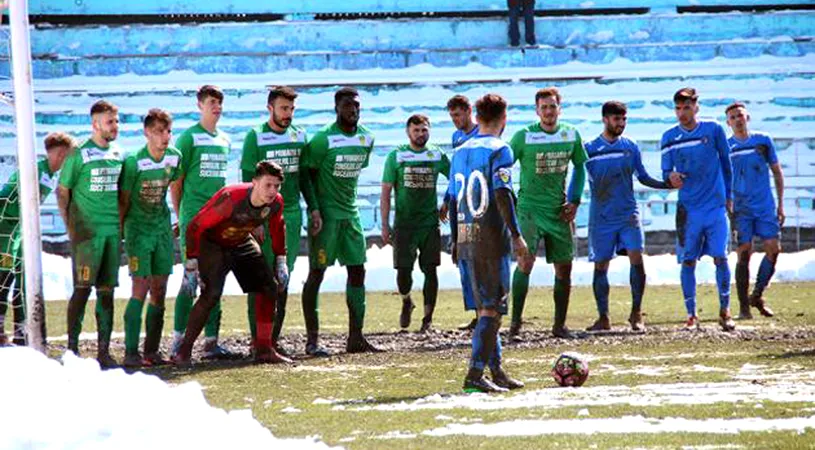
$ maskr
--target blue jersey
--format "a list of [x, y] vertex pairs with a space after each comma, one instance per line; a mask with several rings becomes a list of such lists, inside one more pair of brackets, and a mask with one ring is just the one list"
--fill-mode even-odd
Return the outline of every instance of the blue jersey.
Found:
[[513, 161], [512, 151], [507, 143], [493, 136], [479, 135], [469, 140], [457, 150], [452, 159], [447, 196], [455, 200], [455, 214], [451, 214], [450, 221], [451, 228], [455, 229], [457, 237], [456, 243], [459, 260], [487, 259], [494, 260], [509, 256], [511, 249], [511, 243], [508, 228], [500, 215], [495, 199], [496, 189], [512, 189], [511, 168]]
[[690, 211], [705, 211], [724, 207], [727, 199], [732, 199], [732, 175], [728, 144], [724, 130], [718, 123], [711, 121], [699, 121], [693, 130], [685, 130], [679, 125], [674, 126], [663, 134], [661, 142], [661, 163], [664, 179], [667, 180], [670, 172], [674, 171], [684, 174], [684, 185], [679, 191], [679, 202]]
[[459, 147], [470, 139], [478, 135], [479, 131], [479, 126], [477, 125], [468, 133], [466, 133], [461, 130], [457, 130], [453, 133], [452, 140], [452, 144], [453, 148]]
[[602, 135], [585, 145], [588, 157], [585, 165], [588, 175], [591, 193], [590, 213], [589, 218], [591, 224], [618, 224], [630, 221], [638, 215], [638, 206], [634, 196], [633, 175], [644, 185], [655, 188], [668, 189], [667, 184], [650, 177], [643, 166], [640, 151], [636, 143], [624, 136], [610, 143]]
[[737, 212], [747, 212], [757, 215], [769, 212], [774, 215], [776, 206], [771, 190], [770, 183], [769, 167], [778, 163], [778, 159], [773, 141], [768, 135], [761, 133], [752, 133], [746, 140], [742, 141], [733, 136], [728, 139], [733, 170], [733, 181], [734, 207]]

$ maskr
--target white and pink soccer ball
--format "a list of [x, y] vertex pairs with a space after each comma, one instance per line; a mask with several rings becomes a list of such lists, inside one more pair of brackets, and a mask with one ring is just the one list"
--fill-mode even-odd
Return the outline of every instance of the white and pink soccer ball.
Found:
[[579, 354], [574, 352], [564, 352], [553, 361], [551, 373], [555, 381], [562, 387], [578, 387], [584, 384], [589, 375], [589, 367], [586, 358]]

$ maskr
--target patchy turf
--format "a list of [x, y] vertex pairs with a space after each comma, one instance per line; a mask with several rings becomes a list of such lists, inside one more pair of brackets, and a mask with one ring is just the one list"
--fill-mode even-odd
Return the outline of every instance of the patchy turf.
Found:
[[[775, 284], [768, 293], [777, 317], [740, 322], [735, 333], [721, 333], [715, 323], [718, 307], [713, 285], [699, 287], [702, 331], [679, 331], [685, 315], [678, 287], [649, 287], [645, 299], [647, 334], [635, 334], [625, 328], [630, 296], [626, 288], [611, 288], [611, 312], [616, 324], [613, 333], [587, 334], [582, 339], [566, 341], [549, 337], [553, 309], [551, 289], [532, 289], [528, 299], [524, 342], [504, 345], [506, 370], [527, 383], [526, 389], [500, 396], [465, 395], [460, 392], [469, 352], [469, 334], [454, 328], [472, 317], [462, 311], [460, 293], [451, 291], [441, 293], [435, 323], [437, 330], [426, 335], [398, 331], [399, 297], [385, 293], [369, 293], [366, 326], [373, 341], [389, 351], [381, 354], [347, 355], [343, 353], [347, 314], [342, 295], [321, 295], [322, 342], [337, 354], [327, 359], [306, 359], [299, 355], [297, 367], [252, 365], [248, 360], [194, 365], [191, 369], [160, 368], [149, 371], [172, 383], [199, 381], [212, 404], [227, 409], [247, 408], [278, 437], [319, 435], [326, 442], [351, 448], [472, 448], [680, 448], [684, 446], [708, 448], [815, 448], [815, 320], [811, 302], [815, 284]], [[593, 371], [584, 389], [557, 389], [548, 373], [552, 357], [568, 349], [586, 354]], [[244, 299], [228, 298], [224, 303], [223, 340], [232, 348], [249, 353]], [[568, 324], [575, 330], [590, 325], [596, 317], [590, 288], [575, 288]], [[299, 297], [290, 297], [284, 344], [302, 354], [304, 341]], [[65, 334], [65, 302], [48, 302], [49, 337]], [[93, 331], [93, 303], [89, 302], [84, 331]], [[124, 301], [117, 302], [116, 329], [120, 330]], [[169, 301], [166, 334], [171, 332], [173, 307]], [[58, 354], [65, 342], [52, 341], [52, 353]], [[413, 331], [420, 325], [420, 306], [414, 313]], [[92, 354], [94, 341], [83, 343], [83, 352]], [[113, 350], [121, 357], [122, 343], [119, 339]], [[601, 430], [593, 435], [581, 434], [590, 429]]]

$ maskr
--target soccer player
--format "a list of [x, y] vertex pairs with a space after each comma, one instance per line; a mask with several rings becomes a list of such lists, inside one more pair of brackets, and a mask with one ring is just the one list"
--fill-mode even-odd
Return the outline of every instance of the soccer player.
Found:
[[593, 278], [593, 288], [599, 316], [598, 320], [587, 329], [591, 331], [611, 330], [608, 302], [609, 286], [607, 274], [610, 260], [617, 254], [626, 254], [630, 262], [630, 282], [632, 305], [629, 322], [634, 331], [644, 331], [641, 305], [646, 283], [646, 276], [642, 258], [643, 240], [638, 207], [634, 194], [632, 175], [636, 175], [639, 182], [654, 189], [667, 189], [671, 187], [668, 183], [654, 179], [647, 173], [643, 165], [639, 148], [636, 143], [623, 135], [627, 120], [627, 105], [617, 101], [608, 101], [601, 107], [604, 130], [600, 136], [586, 144], [588, 159], [585, 165], [590, 184], [591, 198], [589, 217], [589, 260], [595, 263]]
[[695, 275], [696, 261], [704, 255], [709, 255], [714, 259], [720, 307], [719, 324], [725, 332], [736, 329], [729, 310], [730, 294], [730, 270], [727, 263], [727, 250], [729, 239], [728, 211], [732, 211], [732, 175], [729, 149], [724, 129], [716, 122], [698, 120], [698, 96], [694, 88], [687, 87], [679, 90], [673, 95], [675, 113], [679, 123], [665, 132], [661, 140], [661, 165], [664, 180], [680, 188], [676, 216], [677, 244], [677, 257], [681, 267], [680, 279], [688, 317], [685, 328], [691, 330], [699, 327], [696, 306], [696, 282]]
[[[322, 223], [310, 177], [301, 173], [300, 169], [305, 155], [304, 151], [307, 141], [306, 131], [302, 128], [292, 124], [297, 94], [291, 87], [278, 86], [269, 91], [267, 102], [267, 109], [270, 115], [269, 120], [249, 131], [244, 141], [241, 165], [243, 182], [248, 182], [252, 180], [257, 163], [264, 160], [276, 162], [283, 168], [285, 179], [280, 191], [284, 201], [284, 210], [283, 215], [286, 226], [287, 267], [289, 272], [293, 270], [300, 246], [300, 234], [302, 227], [302, 213], [300, 203], [301, 191], [307, 203], [312, 226], [318, 231]], [[277, 297], [275, 320], [273, 330], [273, 337], [278, 346], [276, 350], [281, 354], [286, 355], [290, 353], [280, 347], [278, 341], [284, 320], [287, 301], [287, 291], [283, 291]], [[267, 237], [260, 247], [270, 267], [274, 267], [276, 263], [271, 240]], [[252, 338], [255, 338], [254, 321], [254, 294], [250, 293], [248, 303]], [[264, 234], [268, 235], [268, 230], [264, 230]]]
[[[454, 149], [461, 145], [479, 133], [479, 125], [473, 121], [472, 114], [472, 107], [468, 98], [463, 95], [455, 95], [448, 100], [447, 105], [447, 109], [451, 119], [456, 129], [452, 136], [452, 146]], [[467, 330], [472, 331], [476, 327], [478, 320], [477, 314], [470, 322], [459, 327], [460, 330]], [[473, 298], [465, 284], [463, 295], [465, 299]], [[445, 196], [443, 204], [449, 205], [450, 199]], [[476, 305], [470, 305], [474, 310]], [[444, 216], [441, 220], [445, 220]]]
[[[119, 206], [132, 282], [132, 293], [124, 314], [125, 336], [125, 353], [124, 366], [131, 367], [162, 365], [166, 363], [159, 351], [159, 346], [164, 323], [164, 304], [168, 279], [174, 265], [175, 253], [169, 208], [166, 201], [169, 184], [181, 176], [181, 151], [170, 146], [172, 131], [172, 116], [162, 109], [150, 109], [144, 119], [144, 132], [147, 142], [145, 146], [125, 159], [119, 193]], [[146, 337], [144, 343], [144, 359], [138, 351], [142, 312], [148, 291], [150, 295], [145, 321]]]
[[303, 289], [302, 300], [307, 332], [306, 354], [314, 356], [327, 356], [328, 352], [318, 345], [319, 326], [318, 305], [318, 294], [326, 268], [338, 261], [347, 267], [346, 301], [349, 313], [349, 333], [345, 351], [352, 353], [380, 351], [365, 339], [362, 332], [365, 314], [365, 279], [366, 243], [356, 202], [358, 178], [362, 169], [368, 166], [370, 154], [374, 146], [374, 137], [368, 129], [359, 123], [360, 99], [358, 90], [345, 86], [334, 93], [336, 121], [320, 129], [309, 142], [304, 165], [308, 168], [319, 200], [319, 208], [323, 219], [322, 228], [317, 234], [310, 236], [309, 254], [310, 270]]
[[[571, 125], [558, 122], [561, 111], [561, 96], [557, 88], [549, 87], [537, 91], [535, 98], [536, 112], [540, 120], [515, 133], [510, 143], [516, 161], [520, 162], [520, 187], [518, 205], [518, 213], [521, 229], [530, 252], [519, 261], [513, 276], [512, 287], [513, 306], [510, 336], [515, 340], [519, 339], [523, 312], [529, 284], [529, 276], [534, 266], [536, 254], [540, 243], [544, 246], [547, 262], [554, 264], [555, 273], [554, 290], [555, 315], [552, 331], [555, 337], [568, 338], [574, 337], [565, 325], [570, 297], [572, 260], [574, 255], [572, 232], [573, 223], [585, 184], [585, 163], [587, 156], [578, 130]], [[573, 164], [574, 169], [568, 192], [565, 188], [569, 162]]]
[[[255, 361], [263, 363], [291, 363], [291, 360], [277, 353], [272, 335], [276, 294], [285, 290], [288, 282], [288, 273], [286, 265], [285, 226], [282, 214], [284, 209], [283, 200], [279, 192], [284, 179], [283, 169], [277, 163], [262, 161], [257, 164], [255, 176], [251, 182], [224, 187], [215, 194], [192, 220], [186, 233], [186, 252], [185, 277], [199, 277], [202, 285], [201, 295], [192, 309], [184, 338], [174, 361], [181, 366], [189, 363], [193, 345], [212, 309], [216, 306], [222, 293], [227, 274], [232, 271], [244, 292], [254, 292], [256, 301], [256, 337], [254, 341]], [[256, 235], [264, 236], [256, 230], [264, 224], [268, 226], [277, 263], [274, 269], [268, 265], [261, 251]]]
[[[383, 244], [393, 243], [394, 267], [397, 271], [397, 286], [403, 301], [399, 324], [403, 329], [409, 327], [414, 306], [410, 294], [412, 287], [412, 270], [418, 254], [419, 265], [425, 277], [423, 290], [424, 302], [424, 314], [420, 330], [423, 334], [430, 329], [438, 292], [438, 281], [437, 268], [440, 264], [441, 238], [439, 227], [439, 214], [436, 187], [439, 175], [449, 176], [450, 160], [436, 145], [428, 144], [431, 123], [429, 117], [415, 113], [407, 121], [406, 130], [410, 144], [400, 146], [389, 153], [386, 159], [382, 180], [380, 202]], [[394, 230], [390, 228], [391, 193], [395, 189], [395, 213]], [[441, 214], [446, 217], [446, 205], [443, 205]]]
[[[9, 292], [14, 284], [12, 293], [13, 321], [13, 344], [18, 345], [26, 345], [25, 324], [26, 310], [21, 287], [23, 283], [22, 263], [23, 253], [21, 238], [19, 194], [19, 171], [15, 171], [8, 179], [0, 192], [0, 270], [0, 346], [8, 345], [8, 338], [5, 333], [5, 317], [9, 303]], [[39, 184], [40, 202], [43, 202], [54, 188], [56, 183], [56, 176], [68, 154], [76, 148], [76, 142], [65, 133], [55, 132], [45, 137], [46, 158], [38, 162], [37, 167]]]
[[[448, 194], [453, 199], [450, 214], [453, 248], [453, 261], [458, 265], [463, 285], [469, 285], [472, 298], [465, 302], [465, 308], [471, 309], [474, 304], [479, 318], [472, 336], [472, 353], [464, 385], [465, 391], [502, 392], [523, 387], [523, 383], [508, 376], [502, 367], [502, 352], [499, 332], [502, 315], [507, 313], [507, 298], [510, 290], [509, 281], [510, 254], [513, 248], [517, 257], [524, 257], [528, 251], [515, 214], [515, 201], [511, 182], [512, 151], [500, 136], [506, 124], [506, 101], [498, 94], [487, 94], [476, 102], [477, 118], [480, 128], [479, 134], [462, 145], [453, 156]], [[486, 365], [491, 369], [492, 381], [483, 376]]]
[[[186, 233], [189, 223], [207, 201], [220, 189], [225, 186], [228, 158], [231, 143], [227, 134], [216, 127], [222, 113], [224, 94], [218, 86], [206, 85], [200, 87], [197, 93], [197, 105], [200, 112], [200, 122], [183, 132], [176, 140], [176, 147], [182, 152], [182, 174], [170, 187], [172, 203], [177, 215], [182, 259], [185, 255]], [[175, 305], [173, 354], [181, 343], [198, 286], [195, 279], [184, 277]], [[205, 359], [229, 359], [236, 356], [217, 343], [221, 317], [220, 299], [218, 299], [207, 322], [204, 345]]]
[[448, 100], [447, 105], [447, 109], [451, 119], [456, 129], [452, 137], [452, 144], [453, 148], [460, 146], [465, 142], [479, 133], [479, 125], [472, 120], [472, 107], [467, 97], [463, 95], [455, 95]]
[[[777, 259], [780, 249], [779, 234], [785, 218], [783, 204], [784, 178], [772, 139], [764, 133], [750, 132], [748, 127], [750, 116], [745, 105], [739, 102], [729, 105], [726, 109], [727, 122], [734, 134], [728, 140], [733, 171], [734, 217], [738, 243], [738, 260], [735, 273], [737, 293], [740, 306], [739, 319], [752, 319], [750, 306], [756, 307], [763, 316], [772, 317], [773, 313], [763, 298], [763, 293], [774, 273]], [[760, 237], [763, 241], [765, 255], [761, 263], [752, 295], [748, 297], [749, 283], [749, 262], [754, 235]], [[771, 193], [767, 165], [772, 173], [778, 200], [777, 207]]]
[[99, 100], [91, 106], [92, 136], [68, 156], [60, 173], [58, 193], [58, 206], [69, 235], [73, 260], [74, 288], [67, 310], [68, 349], [78, 355], [78, 344], [87, 301], [92, 287], [96, 288], [97, 303], [95, 311], [98, 337], [97, 360], [102, 368], [116, 367], [117, 363], [110, 355], [109, 348], [114, 316], [114, 289], [118, 284], [121, 236], [118, 202], [118, 184], [123, 162], [123, 153], [115, 141], [118, 136], [119, 126], [118, 107], [104, 100]]

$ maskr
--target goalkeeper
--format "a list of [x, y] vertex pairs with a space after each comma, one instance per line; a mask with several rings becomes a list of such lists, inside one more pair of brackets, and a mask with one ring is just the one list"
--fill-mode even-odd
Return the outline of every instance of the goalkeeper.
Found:
[[[20, 288], [23, 279], [21, 270], [22, 262], [22, 249], [19, 220], [20, 212], [18, 188], [19, 171], [15, 171], [0, 191], [0, 346], [8, 345], [8, 339], [5, 333], [5, 317], [8, 306], [8, 295], [14, 283], [12, 297], [14, 317], [13, 343], [17, 345], [26, 345], [25, 329], [25, 303], [22, 297]], [[54, 188], [56, 180], [55, 174], [61, 167], [66, 157], [76, 146], [75, 140], [65, 133], [57, 132], [48, 135], [45, 139], [46, 158], [37, 163], [40, 197], [41, 204]]]

